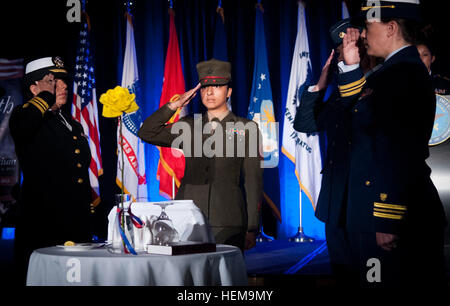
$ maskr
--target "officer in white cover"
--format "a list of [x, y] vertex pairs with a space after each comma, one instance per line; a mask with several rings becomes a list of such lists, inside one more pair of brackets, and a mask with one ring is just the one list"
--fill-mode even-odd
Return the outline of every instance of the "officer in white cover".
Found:
[[68, 75], [61, 58], [44, 57], [27, 63], [24, 79], [24, 104], [18, 106], [13, 110], [9, 123], [23, 177], [19, 200], [19, 217], [16, 231], [15, 248], [15, 258], [21, 273], [26, 271], [28, 259], [34, 249], [64, 244], [68, 240], [76, 242], [87, 242], [91, 241], [90, 218], [91, 192], [88, 170], [91, 159], [90, 149], [81, 124], [62, 112], [61, 107], [67, 102], [67, 86], [63, 79]]

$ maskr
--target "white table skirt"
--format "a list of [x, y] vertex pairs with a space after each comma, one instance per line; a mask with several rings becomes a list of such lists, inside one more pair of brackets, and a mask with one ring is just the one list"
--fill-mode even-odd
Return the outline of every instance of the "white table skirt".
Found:
[[238, 286], [247, 285], [247, 273], [244, 259], [240, 250], [234, 246], [222, 245], [217, 245], [217, 252], [172, 256], [141, 253], [136, 256], [121, 254], [111, 254], [105, 247], [84, 251], [67, 251], [59, 247], [42, 248], [34, 251], [30, 258], [27, 279], [27, 286], [161, 286]]
[[[167, 206], [165, 210], [172, 222], [179, 235], [179, 241], [215, 242], [214, 236], [208, 224], [207, 219], [198, 207], [194, 204], [192, 200], [178, 200], [176, 201], [170, 201], [175, 204]], [[131, 207], [133, 214], [139, 217], [142, 221], [146, 222], [146, 226], [141, 230], [134, 228], [136, 240], [136, 250], [145, 250], [145, 246], [151, 243], [151, 235], [149, 227], [151, 216], [159, 216], [161, 212], [161, 207], [152, 203], [156, 202], [134, 202]], [[108, 216], [108, 242], [112, 243], [115, 242], [120, 245], [121, 239], [116, 226], [114, 227], [116, 215], [116, 206], [110, 212]], [[125, 203], [125, 207], [128, 208], [129, 203]]]

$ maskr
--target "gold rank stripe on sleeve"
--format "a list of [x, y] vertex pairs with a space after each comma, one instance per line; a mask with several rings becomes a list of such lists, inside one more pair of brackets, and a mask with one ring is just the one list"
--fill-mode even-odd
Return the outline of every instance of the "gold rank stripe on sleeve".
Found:
[[359, 85], [364, 82], [365, 82], [365, 77], [362, 77], [362, 78], [358, 80], [348, 84], [338, 86], [341, 91], [344, 90], [348, 90], [354, 87]]
[[34, 97], [33, 99], [39, 102], [44, 106], [46, 110], [50, 107], [49, 106], [46, 101], [39, 97]]
[[391, 209], [399, 211], [406, 211], [407, 209], [407, 207], [402, 205], [392, 204], [388, 204], [384, 203], [374, 202], [374, 207], [378, 208]]
[[376, 217], [390, 219], [396, 220], [400, 220], [404, 218], [404, 216], [402, 215], [400, 215], [386, 214], [382, 213], [375, 212], [372, 214]]
[[404, 218], [404, 214], [406, 213], [407, 209], [407, 207], [402, 205], [390, 204], [374, 202], [374, 210], [373, 215], [376, 217], [395, 220], [400, 220]]
[[45, 109], [37, 102], [33, 100], [30, 100], [29, 103], [33, 105], [43, 114], [45, 113]]
[[38, 97], [35, 97], [28, 102], [31, 104], [32, 104], [38, 108], [41, 112], [43, 114], [46, 112], [49, 107], [47, 103], [42, 99]]
[[363, 77], [359, 80], [345, 85], [339, 86], [339, 90], [341, 95], [341, 97], [346, 97], [354, 95], [359, 93], [362, 89], [366, 82], [365, 77]]
[[378, 208], [374, 208], [375, 213], [376, 212], [385, 213], [389, 213], [403, 215], [405, 214], [405, 211], [399, 211], [384, 209]]

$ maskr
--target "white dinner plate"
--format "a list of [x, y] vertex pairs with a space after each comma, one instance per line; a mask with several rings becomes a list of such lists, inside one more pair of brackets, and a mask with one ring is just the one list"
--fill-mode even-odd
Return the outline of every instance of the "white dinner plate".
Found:
[[62, 248], [64, 248], [64, 250], [71, 251], [83, 251], [101, 247], [102, 245], [103, 247], [104, 243], [74, 243], [76, 244], [72, 246], [58, 245], [57, 246], [57, 247]]

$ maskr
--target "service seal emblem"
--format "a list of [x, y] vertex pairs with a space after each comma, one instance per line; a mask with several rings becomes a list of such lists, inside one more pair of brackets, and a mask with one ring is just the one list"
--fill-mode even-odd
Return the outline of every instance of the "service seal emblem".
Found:
[[438, 145], [444, 142], [450, 138], [450, 96], [443, 96], [436, 94], [436, 108], [435, 119], [432, 133], [431, 137], [429, 141], [429, 146], [433, 146]]

